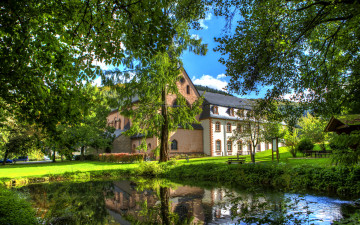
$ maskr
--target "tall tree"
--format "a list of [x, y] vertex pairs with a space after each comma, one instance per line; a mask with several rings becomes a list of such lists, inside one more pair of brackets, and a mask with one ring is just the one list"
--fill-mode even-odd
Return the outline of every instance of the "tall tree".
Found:
[[[199, 122], [195, 118], [201, 111], [202, 98], [189, 105], [179, 91], [176, 83], [180, 80], [181, 64], [180, 56], [187, 48], [197, 54], [205, 55], [207, 50], [206, 45], [201, 44], [201, 40], [196, 40], [189, 35], [189, 23], [195, 19], [199, 18], [197, 14], [190, 13], [196, 5], [191, 5], [185, 13], [189, 16], [179, 18], [172, 16], [182, 7], [173, 3], [163, 8], [164, 16], [169, 17], [171, 23], [171, 27], [175, 27], [175, 32], [170, 38], [172, 42], [161, 47], [166, 51], [160, 52], [146, 60], [144, 58], [134, 59], [136, 65], [134, 69], [130, 68], [128, 72], [118, 71], [110, 71], [107, 73], [112, 81], [118, 81], [120, 78], [126, 81], [123, 86], [116, 86], [121, 100], [120, 105], [121, 114], [131, 119], [131, 127], [127, 132], [128, 135], [143, 135], [143, 141], [142, 150], [147, 148], [144, 141], [146, 138], [154, 135], [160, 139], [160, 162], [168, 161], [169, 133], [174, 131], [180, 126], [188, 129], [192, 129], [191, 124]], [[169, 95], [176, 96], [176, 104], [166, 101]]]
[[240, 94], [245, 94], [252, 91], [257, 91], [264, 87], [269, 88], [265, 98], [278, 98], [282, 99], [290, 95], [292, 99], [300, 102], [305, 106], [309, 107], [316, 113], [327, 115], [343, 112], [352, 113], [359, 113], [360, 97], [360, 52], [358, 48], [360, 44], [360, 1], [356, 0], [325, 0], [321, 1], [315, 0], [300, 1], [294, 0], [241, 0], [237, 1], [225, 0], [217, 0], [216, 15], [225, 15], [230, 23], [233, 17], [240, 18], [234, 34], [216, 39], [220, 45], [215, 49], [228, 57], [219, 60], [227, 67], [226, 74], [231, 77], [229, 85], [230, 90]]

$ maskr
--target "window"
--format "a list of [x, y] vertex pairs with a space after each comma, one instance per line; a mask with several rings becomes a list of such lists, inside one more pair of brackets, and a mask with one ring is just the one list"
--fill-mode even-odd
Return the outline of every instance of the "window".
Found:
[[261, 151], [261, 144], [258, 144], [257, 147], [257, 151]]
[[269, 143], [267, 141], [266, 144], [265, 148], [266, 150], [271, 149], [269, 147]]
[[229, 111], [230, 116], [234, 116], [234, 108], [230, 108]]
[[133, 149], [132, 149], [134, 153], [136, 150], [136, 146], [137, 145], [133, 144]]
[[228, 140], [230, 141], [227, 141], [227, 151], [230, 152], [232, 151], [232, 141]]
[[151, 150], [151, 143], [149, 143], [147, 149], [150, 150]]
[[232, 132], [231, 127], [231, 123], [227, 123], [227, 132], [230, 133]]
[[187, 84], [186, 89], [187, 94], [190, 94], [190, 86], [188, 85]]
[[220, 140], [216, 140], [216, 151], [219, 152], [221, 151], [221, 141]]
[[215, 130], [216, 132], [220, 132], [220, 122], [216, 122], [215, 125]]
[[240, 112], [238, 114], [241, 116], [239, 117], [244, 117], [244, 110], [242, 109], [238, 111]]
[[248, 142], [248, 151], [251, 151], [252, 145], [251, 147], [251, 142]]
[[121, 129], [121, 120], [119, 118], [118, 122], [118, 126], [117, 129]]
[[178, 150], [178, 144], [177, 140], [174, 139], [171, 143], [171, 150]]
[[180, 80], [181, 84], [185, 83], [185, 78], [183, 76]]
[[241, 124], [237, 124], [237, 130], [238, 132], [242, 132], [242, 128]]
[[243, 150], [242, 141], [238, 141], [237, 143], [238, 147], [238, 153], [241, 154], [242, 154], [242, 148]]
[[213, 109], [213, 113], [215, 114], [219, 114], [218, 111], [218, 106], [214, 106]]

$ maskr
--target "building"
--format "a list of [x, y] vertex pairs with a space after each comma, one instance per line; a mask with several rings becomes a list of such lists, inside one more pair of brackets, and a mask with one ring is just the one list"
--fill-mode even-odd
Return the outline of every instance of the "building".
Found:
[[[199, 92], [195, 87], [185, 70], [181, 68], [181, 73], [182, 77], [177, 85], [180, 92], [191, 105], [196, 100], [202, 95], [204, 95], [203, 111], [198, 117], [200, 124], [193, 124], [193, 131], [181, 128], [170, 134], [170, 156], [178, 154], [205, 154], [211, 156], [223, 156], [241, 154], [249, 154], [250, 147], [247, 140], [231, 141], [232, 132], [236, 129], [242, 129], [244, 117], [238, 117], [238, 111], [246, 115], [246, 111], [251, 110], [251, 100], [209, 92]], [[113, 110], [109, 115], [107, 119], [108, 125], [116, 128], [115, 135], [115, 139], [111, 152], [115, 153], [120, 152], [137, 152], [136, 148], [141, 144], [142, 136], [136, 136], [129, 137], [122, 134], [131, 127], [131, 121], [120, 114], [117, 110]], [[159, 140], [155, 137], [145, 139], [148, 147], [148, 153], [159, 145]], [[261, 151], [272, 148], [269, 143], [262, 143], [257, 146], [256, 151]], [[175, 104], [177, 97], [169, 95], [166, 101]], [[134, 98], [134, 103], [137, 101]]]

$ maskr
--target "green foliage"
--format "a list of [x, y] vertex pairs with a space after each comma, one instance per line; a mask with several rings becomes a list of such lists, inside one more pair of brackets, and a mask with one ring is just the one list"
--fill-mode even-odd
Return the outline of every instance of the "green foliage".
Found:
[[163, 171], [163, 169], [160, 163], [154, 162], [144, 162], [142, 163], [141, 163], [136, 171], [137, 174], [148, 177], [156, 177], [160, 175]]
[[324, 132], [325, 127], [327, 123], [327, 121], [321, 119], [313, 116], [309, 113], [307, 115], [300, 118], [298, 122], [298, 124], [301, 128], [299, 131], [301, 140], [302, 139], [308, 139], [312, 141], [314, 143], [323, 143], [328, 140], [329, 134], [329, 133]]
[[333, 152], [332, 157], [333, 160], [336, 164], [351, 165], [357, 164], [359, 162], [360, 152], [360, 132], [358, 131], [354, 131], [349, 134], [342, 134], [334, 136], [330, 142], [330, 146]]
[[297, 151], [301, 152], [302, 153], [307, 150], [313, 150], [314, 146], [313, 142], [309, 139], [306, 138], [301, 140], [300, 141], [297, 145], [296, 147]]
[[360, 80], [358, 75], [360, 52], [352, 50], [354, 46], [360, 46], [360, 31], [356, 28], [360, 22], [360, 2], [355, 0], [345, 1], [325, 1], [269, 0], [259, 1], [241, 0], [237, 1], [227, 0], [216, 0], [215, 15], [226, 15], [229, 29], [233, 18], [241, 18], [238, 23], [234, 34], [218, 38], [219, 45], [216, 50], [227, 56], [219, 59], [227, 68], [226, 73], [230, 78], [229, 89], [240, 94], [245, 94], [254, 91], [260, 91], [264, 86], [271, 89], [266, 94], [266, 98], [277, 98], [284, 99], [290, 95], [292, 99], [311, 107], [315, 113], [331, 115], [336, 114], [342, 110], [349, 112], [359, 112]]
[[37, 219], [34, 210], [31, 206], [28, 200], [24, 196], [20, 195], [17, 191], [5, 189], [4, 187], [0, 186], [0, 224], [19, 225], [25, 225], [40, 224]]
[[214, 93], [216, 93], [228, 96], [234, 96], [224, 91], [219, 90], [211, 88], [206, 86], [198, 85], [194, 85], [197, 90], [200, 91], [204, 91]]
[[327, 193], [335, 193], [341, 196], [360, 196], [360, 166], [350, 167], [341, 166], [333, 167], [321, 167], [316, 165], [296, 166], [291, 167], [284, 163], [275, 164], [275, 163], [260, 164], [226, 165], [225, 163], [217, 164], [203, 164], [194, 164], [179, 166], [166, 170], [162, 176], [171, 179], [186, 180], [196, 182], [200, 180], [220, 183], [225, 184], [237, 184], [243, 186], [257, 186], [259, 185], [276, 188], [283, 188], [286, 190], [294, 190], [298, 191], [305, 190], [312, 190]]
[[289, 152], [293, 155], [291, 156], [296, 157], [297, 147], [296, 149], [297, 144], [298, 146], [299, 140], [297, 129], [293, 129], [293, 131], [291, 131], [287, 130], [284, 136], [285, 145], [288, 147], [289, 147]]

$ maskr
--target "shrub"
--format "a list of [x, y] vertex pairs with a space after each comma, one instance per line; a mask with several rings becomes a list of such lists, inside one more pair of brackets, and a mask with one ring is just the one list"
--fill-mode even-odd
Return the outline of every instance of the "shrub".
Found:
[[127, 153], [106, 153], [102, 154], [99, 154], [98, 160], [99, 159], [100, 161], [109, 162], [115, 162], [120, 163], [118, 162], [125, 163], [142, 162], [144, 158], [144, 153], [135, 153], [131, 154]]
[[338, 135], [333, 137], [329, 144], [333, 152], [332, 156], [333, 162], [337, 163], [335, 164], [352, 165], [356, 164], [359, 162], [360, 150], [360, 132], [354, 131], [351, 134], [347, 135], [348, 134], [344, 134]]
[[[84, 160], [92, 161], [99, 160], [99, 157], [97, 155], [91, 154], [86, 154], [88, 155], [84, 155]], [[81, 155], [75, 155], [74, 158], [74, 160], [78, 161], [81, 160]]]
[[314, 145], [310, 139], [304, 138], [306, 139], [302, 139], [298, 144], [297, 147], [297, 151], [298, 151], [302, 153], [307, 150], [312, 150], [314, 147]]
[[0, 187], [0, 224], [13, 224], [20, 225], [25, 224], [23, 225], [39, 224], [39, 222], [37, 221], [35, 212], [28, 201], [19, 195], [17, 192]]
[[137, 174], [144, 176], [151, 177], [156, 177], [162, 173], [163, 171], [162, 165], [157, 162], [144, 162], [140, 164], [137, 170]]

